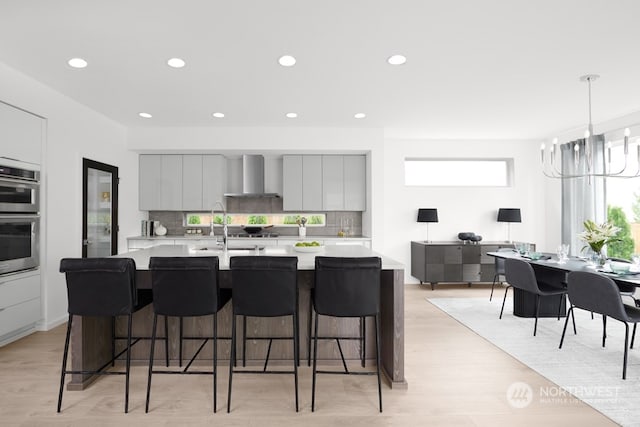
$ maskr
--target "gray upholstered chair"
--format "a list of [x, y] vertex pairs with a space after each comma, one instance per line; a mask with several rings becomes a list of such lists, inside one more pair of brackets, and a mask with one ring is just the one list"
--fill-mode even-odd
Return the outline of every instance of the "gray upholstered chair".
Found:
[[499, 319], [501, 320], [509, 287], [519, 288], [518, 289], [535, 294], [536, 298], [536, 309], [533, 335], [536, 336], [540, 302], [540, 297], [555, 296], [559, 296], [558, 319], [559, 321], [563, 300], [567, 292], [565, 288], [561, 288], [537, 281], [534, 270], [528, 262], [518, 259], [505, 259], [505, 275], [508, 285], [505, 290], [502, 306]]
[[[494, 266], [495, 272], [492, 285], [490, 297], [491, 302], [494, 291], [495, 284], [499, 280], [500, 276], [505, 276], [505, 259], [498, 257], [494, 257]], [[511, 248], [499, 248], [497, 252], [515, 252], [515, 249]]]
[[[619, 289], [615, 282], [610, 278], [597, 273], [576, 271], [568, 274], [568, 294], [571, 305], [569, 311], [572, 315], [574, 308], [579, 308], [619, 320], [625, 324], [625, 341], [622, 378], [626, 379], [627, 356], [629, 347], [633, 348], [637, 323], [640, 322], [640, 309], [632, 306], [623, 304]], [[629, 323], [634, 323], [633, 334], [630, 347], [628, 344], [629, 332]], [[563, 330], [559, 348], [562, 348], [568, 321], [568, 315]]]

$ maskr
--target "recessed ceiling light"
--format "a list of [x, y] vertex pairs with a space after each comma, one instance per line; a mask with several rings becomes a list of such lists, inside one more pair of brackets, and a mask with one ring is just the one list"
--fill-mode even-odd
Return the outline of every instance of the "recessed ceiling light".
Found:
[[296, 60], [293, 56], [287, 55], [283, 55], [285, 56], [280, 57], [278, 61], [280, 65], [286, 67], [290, 67], [296, 64]]
[[297, 113], [291, 112], [289, 113], [287, 113], [286, 116], [288, 118], [297, 118]]
[[69, 60], [68, 61], [68, 65], [74, 68], [78, 68], [79, 69], [87, 67], [88, 64], [87, 61], [81, 58], [73, 58]]
[[358, 119], [362, 119], [366, 117], [366, 114], [364, 113], [356, 113], [354, 116], [354, 118]]
[[401, 65], [405, 63], [407, 59], [406, 58], [405, 56], [401, 55], [391, 55], [387, 60], [388, 63], [392, 65]]
[[172, 58], [167, 61], [167, 63], [168, 65], [173, 68], [181, 68], [185, 66], [186, 65], [185, 61], [179, 58]]
[[144, 112], [141, 112], [137, 114], [139, 115], [139, 116], [143, 118], [148, 118], [146, 119], [152, 118], [152, 115], [148, 113]]
[[220, 112], [216, 112], [212, 114], [214, 116], [212, 117], [219, 118], [224, 118], [225, 116], [225, 114]]

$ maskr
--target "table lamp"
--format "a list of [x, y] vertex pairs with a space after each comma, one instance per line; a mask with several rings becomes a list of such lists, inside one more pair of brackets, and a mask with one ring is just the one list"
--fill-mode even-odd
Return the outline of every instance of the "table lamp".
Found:
[[438, 214], [436, 208], [420, 208], [418, 211], [417, 222], [422, 222], [427, 223], [427, 238], [426, 242], [429, 242], [429, 223], [438, 222]]
[[519, 208], [499, 208], [497, 219], [497, 222], [506, 222], [508, 231], [508, 238], [507, 242], [511, 243], [510, 229], [511, 223], [516, 222], [521, 222], [521, 212]]

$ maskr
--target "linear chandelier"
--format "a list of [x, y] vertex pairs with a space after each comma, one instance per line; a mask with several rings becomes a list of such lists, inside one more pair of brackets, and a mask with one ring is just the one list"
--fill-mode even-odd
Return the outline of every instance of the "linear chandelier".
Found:
[[[558, 170], [558, 163], [562, 163], [562, 156], [559, 150], [557, 137], [554, 139], [547, 154], [545, 143], [540, 146], [541, 154], [541, 165], [543, 174], [548, 177], [562, 179], [598, 177], [619, 178], [632, 178], [640, 176], [640, 143], [637, 147], [636, 172], [627, 172], [629, 153], [629, 144], [630, 128], [625, 128], [624, 133], [624, 165], [620, 170], [612, 171], [612, 144], [610, 140], [605, 147], [604, 140], [604, 135], [594, 135], [591, 111], [591, 83], [601, 76], [594, 74], [589, 74], [580, 77], [580, 81], [588, 83], [589, 120], [588, 128], [584, 135], [584, 148], [579, 147], [582, 140], [570, 142], [572, 146], [574, 166], [576, 171], [580, 170], [581, 163], [584, 163], [584, 173], [566, 173], [562, 171], [562, 164]], [[596, 157], [603, 161], [603, 168], [602, 172], [597, 172], [595, 165]], [[598, 140], [603, 140], [598, 144]]]

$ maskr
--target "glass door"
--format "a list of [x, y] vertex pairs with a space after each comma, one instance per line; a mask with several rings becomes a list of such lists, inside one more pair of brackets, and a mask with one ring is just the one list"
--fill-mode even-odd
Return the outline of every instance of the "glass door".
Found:
[[83, 231], [82, 252], [84, 258], [101, 257], [106, 257], [117, 254], [118, 212], [118, 168], [113, 166], [87, 159], [83, 159]]

